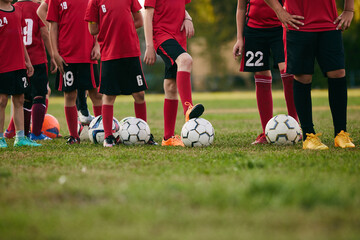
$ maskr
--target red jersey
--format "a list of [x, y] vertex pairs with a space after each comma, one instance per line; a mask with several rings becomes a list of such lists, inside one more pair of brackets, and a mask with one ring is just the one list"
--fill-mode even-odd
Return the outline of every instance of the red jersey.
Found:
[[[301, 20], [304, 24], [304, 26], [299, 26], [299, 31], [311, 32], [326, 31], [336, 30], [337, 25], [333, 23], [338, 16], [335, 0], [286, 0], [285, 5], [287, 10], [290, 14], [295, 15], [303, 16], [305, 20]], [[296, 30], [292, 27], [289, 24], [289, 29]]]
[[98, 39], [101, 49], [101, 60], [104, 61], [130, 57], [137, 57], [141, 55], [140, 49], [140, 45], [137, 33], [135, 27], [132, 13], [136, 13], [142, 8], [138, 1], [139, 0], [115, 0], [117, 1], [109, 0], [90, 0], [85, 16], [85, 20], [91, 22], [95, 22], [99, 24], [99, 30]]
[[40, 5], [30, 0], [26, 1], [16, 2], [13, 6], [19, 6], [22, 10], [22, 15], [25, 21], [26, 26], [23, 30], [23, 39], [32, 63], [34, 65], [42, 64], [47, 63], [47, 58], [44, 44], [43, 40], [41, 36], [40, 28], [45, 26], [42, 21], [37, 15], [36, 11], [39, 6]]
[[279, 21], [275, 12], [268, 6], [264, 0], [247, 0], [246, 13], [246, 25], [253, 28], [270, 28], [277, 27], [281, 26], [281, 22]]
[[186, 51], [186, 34], [185, 30], [181, 31], [180, 30], [185, 17], [185, 5], [191, 2], [191, 0], [145, 0], [144, 6], [154, 8], [153, 27], [153, 36], [154, 46], [156, 50], [165, 40], [171, 39], [175, 39]]
[[84, 19], [86, 10], [88, 4], [88, 0], [51, 0], [49, 4], [47, 17], [47, 21], [58, 23], [58, 47], [59, 53], [67, 63], [96, 63], [96, 61], [91, 60], [91, 52], [95, 42], [94, 37], [89, 32], [87, 23]]
[[21, 10], [17, 6], [13, 6], [13, 11], [8, 11], [0, 10], [0, 40], [1, 38], [0, 47], [0, 54], [1, 58], [0, 63], [0, 73], [10, 72], [22, 69], [26, 69], [25, 65], [25, 61], [24, 48], [22, 34], [22, 27], [25, 27], [25, 24], [23, 20]]

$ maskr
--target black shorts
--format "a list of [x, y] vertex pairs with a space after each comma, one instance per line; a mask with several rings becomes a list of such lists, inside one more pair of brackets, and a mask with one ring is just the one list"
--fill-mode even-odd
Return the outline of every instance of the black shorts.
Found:
[[286, 64], [288, 73], [297, 75], [306, 74], [312, 75], [314, 72], [314, 64], [316, 59], [325, 77], [327, 72], [336, 70], [345, 69], [345, 60], [343, 43], [342, 38], [342, 34], [340, 30], [333, 30], [335, 31], [313, 32], [309, 32], [291, 31], [287, 32], [286, 40], [287, 50], [287, 59]]
[[83, 63], [71, 63], [67, 65], [69, 66], [64, 66], [64, 75], [60, 76], [59, 72], [57, 73], [56, 84], [56, 88], [60, 91], [67, 92], [71, 92], [78, 89], [81, 90], [90, 90], [95, 88], [99, 86], [99, 75], [97, 67], [97, 64]]
[[174, 39], [169, 39], [162, 43], [157, 50], [157, 54], [162, 58], [165, 64], [165, 79], [176, 79], [177, 71], [177, 65], [175, 61], [181, 54], [186, 52], [182, 46]]
[[142, 69], [141, 62], [139, 57], [130, 57], [128, 58], [123, 58], [101, 62], [101, 76], [100, 87], [99, 92], [108, 95], [130, 95], [130, 94], [146, 90], [147, 89], [147, 85]]
[[274, 68], [278, 68], [279, 63], [285, 62], [284, 48], [283, 39], [283, 27], [267, 28], [252, 28], [245, 25], [244, 32], [244, 50], [242, 55], [240, 71], [249, 72], [257, 72], [261, 71], [270, 70], [270, 65], [269, 60], [271, 55], [273, 58]]
[[47, 65], [45, 62], [44, 64], [34, 65], [34, 74], [31, 78], [30, 76], [31, 95], [32, 97], [41, 96], [45, 97], [48, 91], [47, 87], [48, 81], [47, 69]]
[[29, 86], [29, 82], [26, 74], [26, 70], [25, 69], [21, 69], [19, 70], [9, 72], [1, 73], [0, 74], [0, 94], [15, 95], [23, 94], [25, 91]]

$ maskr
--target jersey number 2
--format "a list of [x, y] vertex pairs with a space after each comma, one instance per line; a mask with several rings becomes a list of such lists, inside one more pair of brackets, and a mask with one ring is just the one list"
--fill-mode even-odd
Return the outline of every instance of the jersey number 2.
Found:
[[[263, 57], [263, 53], [261, 51], [257, 51], [255, 54], [251, 51], [247, 51], [246, 53], [246, 57], [249, 59], [246, 62], [246, 66], [251, 67], [259, 67], [264, 65], [263, 61], [262, 63]], [[254, 64], [254, 61], [253, 63], [254, 58], [258, 58], [257, 59]]]

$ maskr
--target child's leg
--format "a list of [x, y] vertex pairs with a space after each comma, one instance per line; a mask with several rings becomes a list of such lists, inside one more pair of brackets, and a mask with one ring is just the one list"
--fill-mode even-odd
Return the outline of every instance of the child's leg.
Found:
[[134, 99], [134, 105], [135, 115], [136, 117], [141, 119], [147, 122], [147, 112], [145, 98], [145, 92], [143, 91], [135, 93], [132, 94], [132, 95]]
[[177, 85], [175, 79], [165, 79], [164, 82], [165, 99], [164, 106], [164, 139], [166, 140], [174, 136], [176, 120], [178, 106], [177, 91]]
[[20, 94], [18, 95], [14, 95], [12, 96], [12, 100], [14, 108], [13, 119], [14, 117], [15, 128], [17, 133], [16, 134], [18, 137], [18, 134], [21, 130], [22, 132], [19, 137], [22, 137], [24, 134], [24, 114], [23, 110], [24, 98], [24, 94]]
[[191, 56], [187, 53], [186, 52], [179, 55], [180, 56], [176, 59], [176, 63], [178, 67], [177, 75], [176, 79], [177, 87], [180, 97], [184, 112], [184, 116], [186, 112], [188, 108], [189, 107], [185, 104], [189, 102], [192, 106], [192, 96], [191, 79], [191, 75], [192, 65], [193, 61]]
[[106, 138], [112, 135], [112, 130], [113, 112], [113, 107], [116, 97], [116, 95], [106, 95], [104, 94], [103, 96], [102, 115], [104, 131], [105, 136], [103, 137]]
[[69, 92], [64, 92], [65, 102], [65, 114], [69, 132], [71, 136], [75, 138], [79, 138], [77, 130], [77, 111], [76, 104], [77, 90]]
[[95, 89], [88, 90], [89, 94], [90, 99], [91, 98], [93, 105], [93, 109], [95, 117], [102, 115], [102, 94], [98, 92], [98, 90], [97, 88], [93, 88]]
[[3, 134], [5, 118], [5, 110], [7, 105], [8, 99], [8, 95], [6, 94], [0, 94], [0, 134]]

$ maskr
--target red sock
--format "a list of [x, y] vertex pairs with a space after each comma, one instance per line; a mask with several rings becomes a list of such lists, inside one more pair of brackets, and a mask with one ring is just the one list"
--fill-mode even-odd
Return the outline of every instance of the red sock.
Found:
[[113, 105], [102, 105], [102, 110], [103, 116], [102, 114], [103, 123], [105, 138], [112, 135], [112, 129], [113, 111]]
[[45, 107], [45, 113], [46, 115], [48, 108], [49, 100], [47, 97], [45, 100], [46, 109]]
[[31, 109], [25, 109], [24, 107], [24, 132], [25, 136], [29, 136], [28, 135], [30, 131], [30, 126], [32, 111]]
[[147, 121], [147, 115], [146, 102], [139, 104], [135, 102], [134, 103], [135, 115], [136, 117], [141, 119], [145, 121], [146, 123]]
[[9, 132], [14, 131], [15, 131], [15, 126], [14, 121], [12, 116], [11, 119], [7, 129]]
[[77, 120], [78, 122], [77, 115], [77, 110], [76, 106], [68, 107], [65, 106], [65, 115], [68, 127], [69, 132], [72, 137], [79, 138], [79, 136], [77, 130]]
[[39, 136], [41, 133], [41, 131], [45, 115], [46, 107], [46, 106], [41, 103], [34, 103], [32, 107], [32, 132], [35, 136]]
[[102, 115], [102, 106], [100, 105], [101, 106], [97, 106], [93, 105], [93, 110], [95, 117], [96, 117], [100, 115]]
[[272, 84], [272, 78], [271, 76], [267, 76], [255, 75], [256, 93], [257, 103], [263, 131], [264, 133], [267, 122], [273, 117], [273, 107], [272, 92], [271, 88]]
[[178, 71], [177, 74], [176, 83], [177, 81], [177, 86], [180, 97], [184, 112], [184, 116], [188, 108], [189, 107], [184, 104], [187, 102], [188, 102], [192, 104], [192, 94], [191, 83], [190, 72], [180, 71]]
[[176, 120], [178, 107], [178, 100], [169, 99], [165, 99], [164, 106], [164, 139], [166, 140], [174, 136]]
[[293, 88], [294, 75], [288, 74], [283, 70], [281, 72], [281, 76], [283, 84], [285, 99], [287, 107], [288, 115], [292, 116], [294, 119], [298, 121], [298, 118], [296, 110], [294, 101]]

